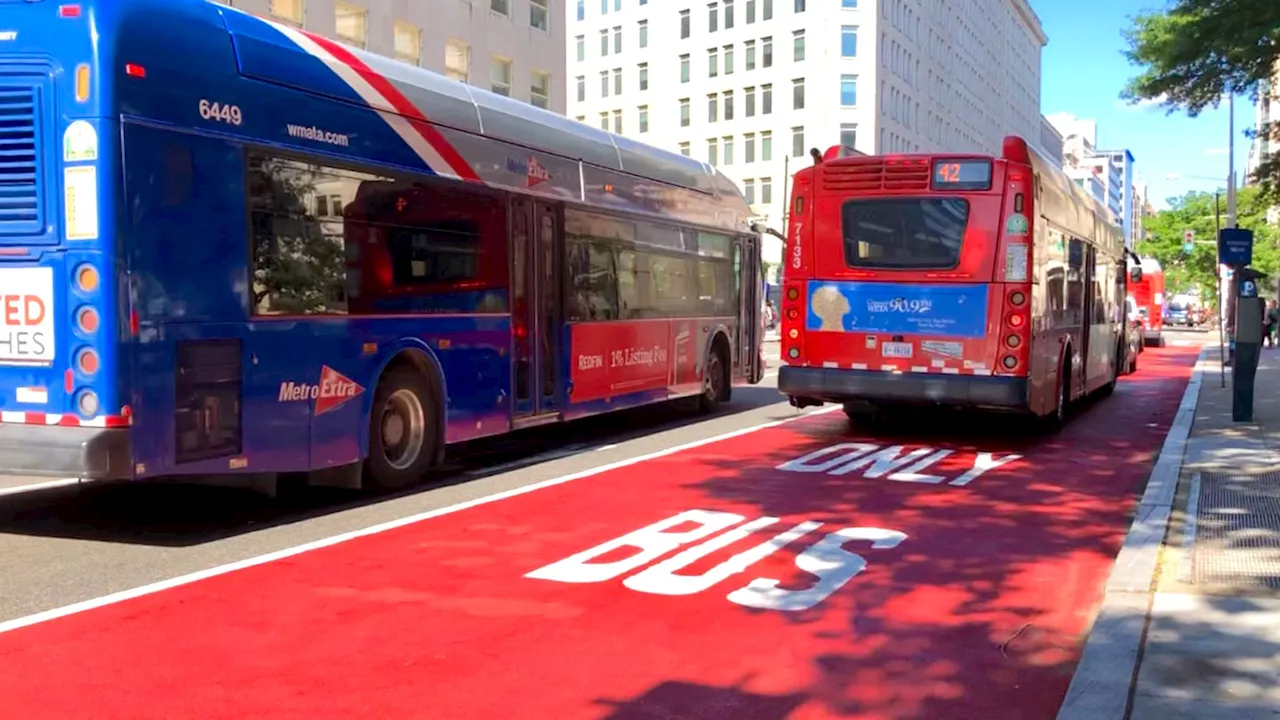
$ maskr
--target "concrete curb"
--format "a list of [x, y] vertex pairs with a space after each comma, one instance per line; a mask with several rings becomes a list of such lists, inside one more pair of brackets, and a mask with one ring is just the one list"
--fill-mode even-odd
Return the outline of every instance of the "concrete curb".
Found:
[[1195, 417], [1200, 391], [1205, 374], [1205, 361], [1212, 347], [1203, 347], [1200, 353], [1173, 422], [1153, 468], [1129, 532], [1118, 555], [1105, 588], [1105, 596], [1058, 716], [1057, 720], [1123, 720], [1126, 714], [1130, 691], [1136, 678], [1161, 548], [1170, 520], [1185, 450]]

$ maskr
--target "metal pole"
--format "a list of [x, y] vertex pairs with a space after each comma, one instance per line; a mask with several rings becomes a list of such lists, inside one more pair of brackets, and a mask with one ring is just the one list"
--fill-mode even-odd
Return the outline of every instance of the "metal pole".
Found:
[[[1225, 374], [1226, 361], [1225, 342], [1225, 334], [1224, 330], [1226, 322], [1224, 310], [1224, 304], [1222, 274], [1222, 266], [1218, 264], [1216, 276], [1217, 280], [1217, 292], [1219, 303], [1219, 339], [1220, 361], [1220, 381], [1222, 389], [1226, 387]], [[1215, 235], [1216, 245], [1220, 245], [1220, 193], [1215, 190]], [[1215, 259], [1215, 265], [1220, 255], [1220, 251]]]
[[1226, 210], [1227, 216], [1227, 228], [1237, 228], [1237, 214], [1234, 162], [1234, 96], [1232, 92], [1228, 99], [1229, 129], [1227, 206]]

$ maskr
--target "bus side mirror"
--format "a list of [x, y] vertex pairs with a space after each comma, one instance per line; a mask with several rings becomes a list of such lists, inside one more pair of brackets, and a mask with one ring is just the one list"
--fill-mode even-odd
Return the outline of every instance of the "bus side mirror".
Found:
[[1129, 275], [1130, 282], [1137, 283], [1142, 282], [1143, 276], [1142, 269], [1139, 267], [1135, 267], [1130, 270]]

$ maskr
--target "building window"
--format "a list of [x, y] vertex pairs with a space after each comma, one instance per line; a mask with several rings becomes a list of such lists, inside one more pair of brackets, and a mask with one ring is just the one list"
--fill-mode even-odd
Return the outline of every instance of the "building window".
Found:
[[617, 68], [613, 70], [613, 77], [614, 95], [620, 95], [623, 91], [623, 72], [621, 68]]
[[614, 0], [614, 12], [621, 11], [622, 7], [622, 0]]
[[805, 80], [802, 78], [793, 80], [793, 109], [799, 110], [805, 108]]
[[638, 22], [638, 48], [648, 48], [648, 23], [646, 19]]
[[754, 117], [756, 109], [756, 92], [754, 87], [748, 87], [744, 89], [744, 112], [746, 117]]
[[576, 13], [576, 19], [579, 21], [583, 21], [585, 18], [585, 0], [577, 0]]
[[678, 144], [679, 151], [681, 155], [687, 157], [691, 156], [691, 146], [689, 142], [685, 141]]
[[608, 71], [602, 71], [600, 74], [600, 79], [601, 97], [609, 97], [609, 88]]
[[756, 45], [755, 41], [747, 41], [744, 43], [745, 51], [745, 70], [748, 71], [754, 70], [756, 66]]
[[609, 55], [609, 38], [607, 29], [603, 29], [599, 31], [600, 43], [600, 55], [603, 57]]
[[718, 119], [718, 96], [713, 93], [707, 95], [708, 122], [716, 122]]
[[623, 118], [621, 110], [613, 110], [613, 133], [621, 135], [623, 132]]
[[756, 6], [757, 0], [747, 0], [746, 5], [746, 17], [745, 22], [748, 24], [753, 24], [756, 20]]
[[601, 15], [607, 15], [609, 11], [609, 0], [601, 0], [600, 4], [601, 10]]
[[690, 55], [680, 55], [680, 83], [688, 83], [690, 80]]
[[512, 61], [503, 57], [494, 55], [491, 60], [492, 64], [491, 75], [491, 89], [494, 93], [505, 96], [510, 96], [511, 83], [511, 75]]
[[414, 64], [419, 64], [421, 57], [421, 30], [415, 26], [401, 21], [396, 21], [393, 26], [393, 39], [395, 55], [400, 60]]
[[858, 5], [857, 0], [842, 0], [842, 9], [857, 9]]
[[722, 163], [727, 166], [733, 164], [734, 160], [734, 145], [732, 137], [724, 137], [722, 140]]
[[723, 112], [724, 118], [726, 121], [734, 119], [734, 97], [732, 91], [725, 91], [722, 96]]
[[580, 123], [585, 123], [585, 116], [576, 116], [574, 120]]
[[719, 73], [719, 59], [718, 50], [714, 48], [708, 50], [708, 77], [717, 77]]
[[275, 17], [296, 25], [303, 25], [304, 19], [303, 0], [270, 0], [268, 8], [269, 14]]
[[760, 203], [767, 205], [772, 203], [772, 182], [771, 178], [762, 178], [760, 181]]
[[771, 20], [773, 16], [773, 0], [762, 0], [763, 4], [762, 9], [762, 20], [765, 21]]
[[544, 109], [549, 109], [550, 74], [542, 71], [531, 71], [531, 80], [530, 103], [535, 106]]
[[857, 56], [857, 26], [843, 26], [841, 34], [841, 56], [847, 58], [853, 58]]
[[579, 62], [585, 62], [585, 36], [580, 35], [575, 38], [576, 50], [576, 60]]
[[690, 13], [687, 9], [679, 12], [680, 24], [680, 39], [686, 39], [690, 37], [691, 25]]
[[761, 115], [768, 115], [772, 113], [772, 84], [761, 85]]
[[622, 26], [613, 27], [613, 42], [614, 48], [613, 50], [615, 54], [622, 52]]
[[445, 75], [455, 80], [464, 83], [469, 81], [470, 49], [468, 45], [458, 40], [447, 40], [445, 51]]
[[841, 156], [851, 154], [856, 148], [856, 124], [844, 123], [840, 129], [840, 145], [842, 149]]
[[714, 166], [718, 164], [718, 140], [715, 138], [707, 138], [707, 151], [708, 163]]
[[725, 0], [723, 9], [724, 17], [724, 27], [726, 30], [734, 28], [734, 11], [733, 0]]
[[857, 75], [841, 75], [841, 106], [857, 106]]
[[335, 33], [342, 40], [361, 47], [365, 47], [367, 40], [367, 10], [360, 6], [339, 0], [335, 4]]
[[727, 75], [733, 74], [734, 70], [734, 49], [732, 45], [723, 47], [724, 69], [724, 74]]
[[640, 106], [638, 109], [638, 133], [647, 133], [649, 129], [649, 111], [648, 106]]
[[510, 0], [490, 0], [490, 7], [493, 12], [506, 16], [510, 16]]
[[794, 13], [801, 13], [805, 12], [806, 8], [806, 0], [794, 0]]
[[585, 83], [585, 76], [578, 76], [576, 79], [576, 97], [578, 102], [584, 102], [586, 98]]
[[801, 30], [793, 32], [793, 61], [798, 62], [804, 61], [805, 57], [805, 32]]
[[691, 102], [689, 98], [679, 100], [680, 118], [680, 127], [688, 127], [691, 121], [690, 102]]
[[772, 37], [767, 37], [762, 40], [762, 67], [767, 68], [772, 67], [773, 61], [773, 54]]
[[746, 133], [744, 136], [744, 157], [743, 162], [749, 164], [755, 162], [756, 137], [755, 133]]
[[744, 197], [748, 205], [752, 205], [755, 204], [755, 181], [751, 179], [747, 179], [743, 181], [744, 193], [743, 191]]
[[792, 157], [800, 158], [805, 155], [804, 127], [792, 127]]
[[768, 162], [772, 159], [772, 131], [763, 131], [760, 135], [761, 146], [760, 147], [760, 157], [761, 161]]
[[641, 63], [638, 67], [638, 87], [640, 91], [646, 91], [649, 87], [649, 71], [647, 63]]
[[549, 14], [547, 4], [549, 0], [530, 0], [530, 24], [533, 28], [545, 31], [548, 31], [548, 20]]
[[600, 128], [607, 132], [609, 129], [609, 115], [607, 111], [603, 112], [600, 112]]
[[716, 32], [718, 28], [718, 9], [716, 4], [714, 3], [708, 5], [708, 32]]

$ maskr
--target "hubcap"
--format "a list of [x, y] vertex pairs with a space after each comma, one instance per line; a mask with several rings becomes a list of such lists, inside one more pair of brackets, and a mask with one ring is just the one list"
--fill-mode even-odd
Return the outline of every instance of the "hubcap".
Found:
[[708, 363], [708, 366], [703, 380], [704, 392], [709, 400], [716, 400], [721, 396], [720, 389], [723, 382], [721, 368], [721, 363], [718, 355], [712, 355]]
[[421, 454], [426, 431], [425, 412], [416, 394], [406, 389], [401, 389], [392, 393], [384, 403], [381, 427], [381, 435], [384, 458], [391, 467], [398, 470], [403, 470], [412, 466]]

